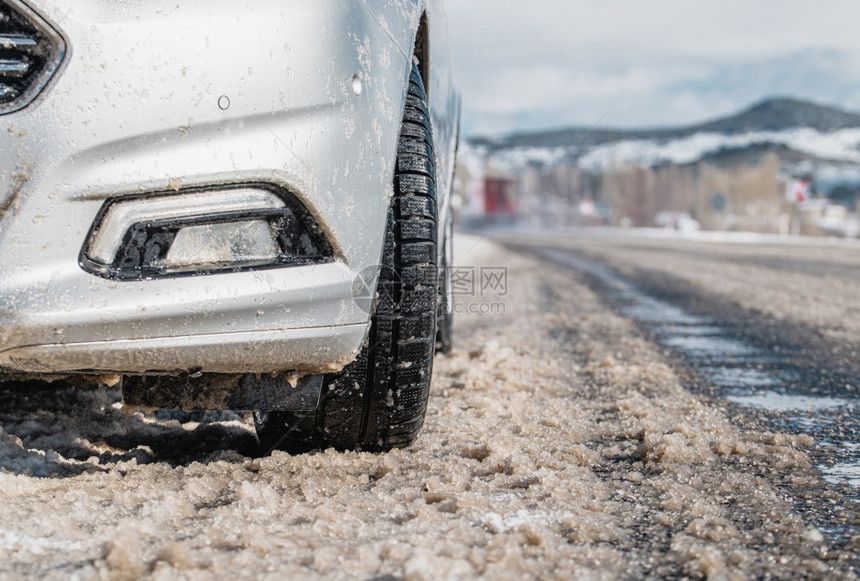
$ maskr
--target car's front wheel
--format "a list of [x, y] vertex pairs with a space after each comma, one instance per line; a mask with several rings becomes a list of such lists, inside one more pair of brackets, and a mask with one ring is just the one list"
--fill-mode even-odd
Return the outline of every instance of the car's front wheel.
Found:
[[437, 330], [436, 321], [439, 290], [437, 258], [437, 213], [433, 141], [424, 87], [417, 66], [413, 65], [399, 141], [394, 178], [394, 193], [388, 213], [384, 247], [375, 297], [370, 302], [373, 306], [370, 333], [357, 359], [338, 373], [326, 376], [318, 408], [312, 412], [254, 412], [258, 438], [267, 451], [277, 448], [298, 452], [327, 447], [373, 451], [382, 451], [412, 444], [423, 424], [427, 405]]

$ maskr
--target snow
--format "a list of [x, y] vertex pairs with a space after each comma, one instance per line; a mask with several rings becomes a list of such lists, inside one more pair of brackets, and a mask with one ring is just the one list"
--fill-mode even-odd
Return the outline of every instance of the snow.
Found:
[[830, 160], [860, 162], [860, 129], [846, 129], [830, 132], [823, 132], [810, 128], [797, 128], [789, 130], [773, 132], [759, 131], [734, 135], [702, 132], [686, 137], [662, 142], [654, 140], [626, 140], [594, 147], [578, 161], [581, 167], [592, 170], [598, 170], [617, 165], [631, 164], [649, 166], [664, 162], [683, 164], [693, 163], [706, 156], [724, 149], [739, 149], [761, 144], [784, 145], [794, 150]]
[[[687, 164], [694, 163], [711, 154], [728, 149], [741, 149], [763, 144], [782, 145], [793, 150], [835, 162], [860, 162], [860, 129], [854, 128], [825, 132], [810, 128], [796, 128], [782, 131], [754, 131], [737, 134], [698, 132], [689, 136], [666, 139], [625, 139], [589, 147], [576, 146], [566, 147], [518, 147], [492, 152], [493, 165], [499, 169], [515, 169], [524, 167], [528, 162], [551, 166], [568, 154], [580, 168], [591, 171], [600, 171], [619, 166], [634, 165], [648, 167], [664, 163]], [[463, 161], [468, 166], [477, 167], [487, 155], [486, 148], [465, 147]]]
[[[258, 459], [248, 416], [226, 413], [206, 416], [121, 414], [115, 390], [89, 390], [68, 386], [0, 385], [0, 491], [0, 577], [204, 579], [219, 578], [402, 579], [675, 578], [853, 577], [842, 557], [795, 512], [785, 496], [784, 483], [813, 488], [821, 483], [807, 456], [808, 439], [738, 428], [717, 408], [687, 392], [658, 348], [643, 338], [633, 324], [608, 310], [580, 276], [463, 236], [455, 264], [507, 266], [508, 294], [459, 295], [455, 351], [436, 360], [430, 408], [422, 436], [412, 448], [379, 455], [328, 450], [294, 457], [280, 451]], [[503, 303], [493, 314], [469, 305]]]

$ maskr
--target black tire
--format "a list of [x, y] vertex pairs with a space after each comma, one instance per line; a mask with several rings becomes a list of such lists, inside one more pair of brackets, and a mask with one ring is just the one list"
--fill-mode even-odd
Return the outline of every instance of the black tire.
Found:
[[447, 222], [444, 227], [441, 258], [439, 285], [439, 297], [437, 313], [437, 329], [436, 346], [437, 351], [445, 354], [450, 353], [453, 347], [453, 322], [454, 318], [453, 303], [452, 274], [451, 270], [453, 263], [453, 222], [449, 209]]
[[399, 141], [394, 179], [394, 193], [388, 214], [384, 246], [369, 336], [357, 359], [338, 373], [326, 375], [319, 406], [314, 412], [254, 412], [258, 438], [266, 452], [276, 448], [297, 452], [333, 447], [342, 450], [382, 451], [407, 446], [415, 440], [423, 424], [428, 400], [435, 342], [438, 292], [437, 239], [437, 208], [435, 186], [435, 161], [432, 135], [424, 87], [417, 66], [413, 65]]

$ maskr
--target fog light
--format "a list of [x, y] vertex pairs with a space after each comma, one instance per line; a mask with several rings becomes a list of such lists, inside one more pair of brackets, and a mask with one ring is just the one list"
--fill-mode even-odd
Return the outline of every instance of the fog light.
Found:
[[100, 213], [81, 253], [81, 266], [89, 272], [110, 278], [136, 279], [175, 275], [208, 274], [222, 271], [326, 262], [332, 259], [331, 246], [306, 208], [288, 192], [264, 187], [242, 187], [122, 198], [107, 202]]
[[177, 232], [165, 258], [155, 263], [157, 266], [174, 267], [260, 262], [271, 262], [278, 259], [280, 252], [270, 224], [262, 219], [240, 222], [233, 222], [184, 227]]

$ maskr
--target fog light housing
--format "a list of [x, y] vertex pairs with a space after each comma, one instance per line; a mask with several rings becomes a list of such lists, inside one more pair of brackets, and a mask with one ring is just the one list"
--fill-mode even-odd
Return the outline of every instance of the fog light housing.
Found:
[[289, 192], [259, 186], [253, 187], [244, 186], [207, 191], [193, 190], [177, 193], [128, 197], [108, 201], [101, 210], [82, 250], [80, 262], [84, 269], [97, 275], [118, 279], [142, 279], [169, 276], [210, 274], [220, 272], [326, 262], [333, 260], [331, 246], [306, 208]]

